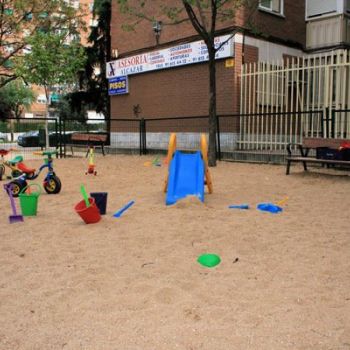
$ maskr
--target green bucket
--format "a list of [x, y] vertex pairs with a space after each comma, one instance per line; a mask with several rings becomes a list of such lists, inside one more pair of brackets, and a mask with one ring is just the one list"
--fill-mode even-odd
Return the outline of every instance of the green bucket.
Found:
[[[19, 194], [19, 198], [22, 214], [24, 216], [36, 216], [37, 212], [38, 203], [38, 199], [41, 193], [41, 186], [37, 184], [31, 184], [23, 188]], [[37, 192], [25, 193], [26, 189], [31, 188], [29, 187], [35, 186], [38, 190]]]

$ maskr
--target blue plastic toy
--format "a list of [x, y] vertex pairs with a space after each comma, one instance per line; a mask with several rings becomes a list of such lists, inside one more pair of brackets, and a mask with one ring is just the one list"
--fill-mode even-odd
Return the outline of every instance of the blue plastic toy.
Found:
[[131, 201], [127, 204], [117, 212], [112, 216], [119, 218], [120, 217], [121, 217], [122, 214], [135, 203], [135, 201]]
[[262, 211], [266, 211], [275, 214], [281, 212], [283, 209], [280, 207], [274, 204], [270, 203], [262, 203], [257, 205], [257, 209], [261, 210]]

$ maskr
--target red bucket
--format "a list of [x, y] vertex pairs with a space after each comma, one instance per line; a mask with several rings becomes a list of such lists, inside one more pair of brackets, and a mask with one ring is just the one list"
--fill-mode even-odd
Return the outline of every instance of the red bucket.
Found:
[[98, 207], [96, 206], [95, 199], [93, 198], [89, 198], [90, 207], [86, 207], [85, 201], [83, 200], [78, 203], [75, 207], [75, 211], [79, 214], [86, 224], [96, 223], [101, 220], [101, 216]]

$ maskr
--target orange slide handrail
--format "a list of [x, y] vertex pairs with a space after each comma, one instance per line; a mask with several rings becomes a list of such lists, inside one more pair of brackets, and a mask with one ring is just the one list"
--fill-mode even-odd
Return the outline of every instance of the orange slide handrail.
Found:
[[166, 157], [166, 162], [168, 165], [168, 169], [165, 181], [164, 180], [163, 192], [166, 192], [167, 190], [169, 174], [169, 169], [172, 158], [176, 150], [176, 133], [171, 133], [169, 141], [167, 159]]
[[201, 152], [205, 167], [205, 183], [207, 186], [208, 187], [208, 191], [210, 194], [213, 193], [213, 186], [211, 176], [208, 165], [208, 146], [205, 134], [201, 134], [201, 138], [200, 143]]

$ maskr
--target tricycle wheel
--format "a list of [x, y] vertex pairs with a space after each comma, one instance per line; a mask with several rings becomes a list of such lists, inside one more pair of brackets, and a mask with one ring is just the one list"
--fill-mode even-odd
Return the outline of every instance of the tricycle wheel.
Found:
[[45, 190], [48, 194], [56, 194], [60, 192], [61, 188], [61, 183], [60, 179], [56, 176], [52, 176], [46, 181], [45, 181], [43, 186]]
[[0, 164], [0, 181], [1, 181], [3, 176], [5, 172], [5, 166], [2, 164]]
[[11, 185], [12, 196], [14, 197], [18, 197], [20, 192], [23, 191], [21, 190], [27, 186], [27, 182], [25, 181], [21, 181], [15, 180], [10, 183]]

